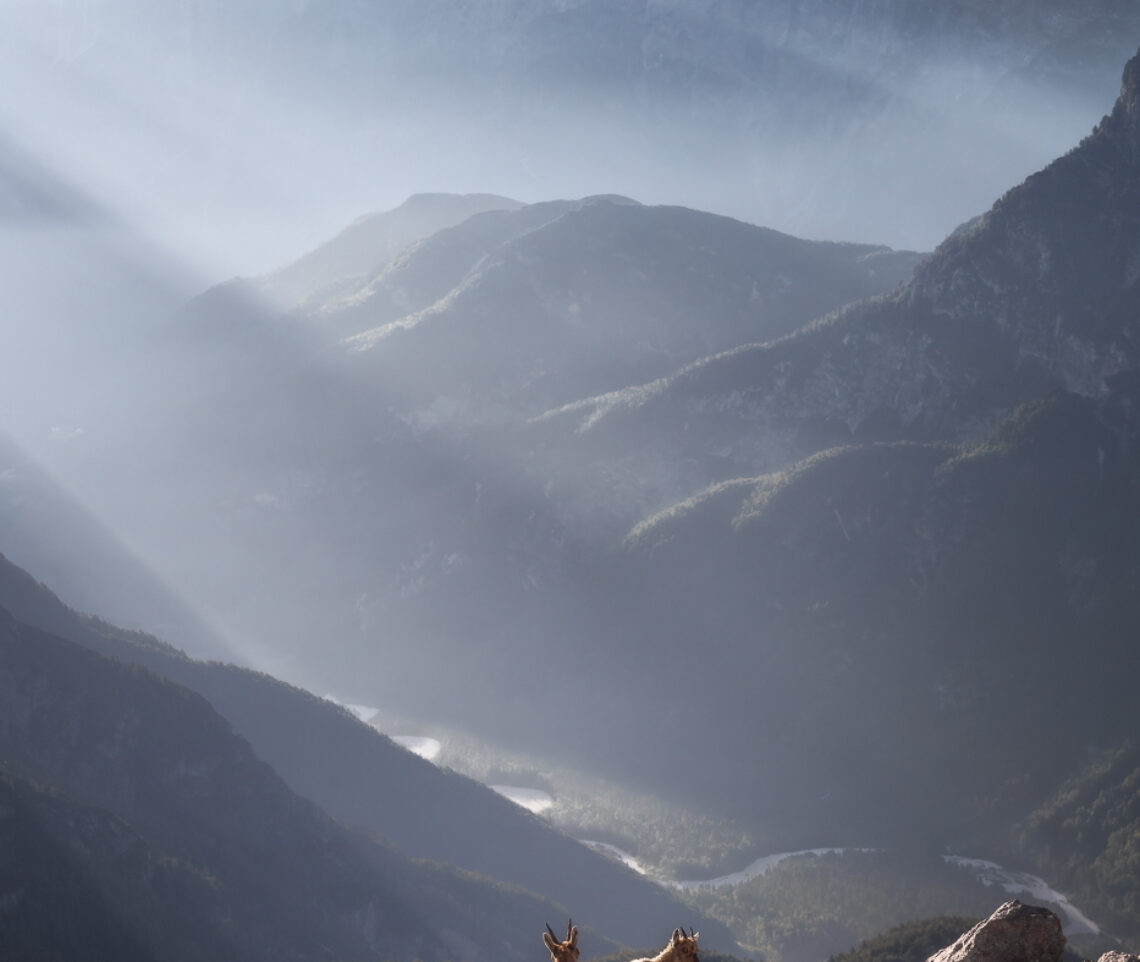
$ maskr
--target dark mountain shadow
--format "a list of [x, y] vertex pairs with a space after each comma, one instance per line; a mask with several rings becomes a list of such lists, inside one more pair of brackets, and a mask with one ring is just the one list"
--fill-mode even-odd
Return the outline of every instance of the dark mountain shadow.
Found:
[[[449, 863], [576, 907], [595, 931], [622, 944], [643, 944], [686, 909], [664, 890], [557, 832], [491, 790], [455, 773], [442, 771], [401, 748], [336, 705], [260, 673], [222, 663], [196, 661], [147, 634], [123, 630], [66, 608], [50, 590], [7, 560], [0, 558], [0, 604], [22, 621], [121, 662], [136, 664], [202, 695], [291, 787], [343, 822], [364, 827], [407, 855]], [[732, 940], [720, 925], [706, 918], [708, 944], [728, 944]]]
[[[638, 526], [627, 539], [626, 579], [613, 575], [615, 590], [644, 615], [637, 623], [664, 666], [689, 658], [698, 638], [702, 676], [719, 701], [715, 720], [680, 719], [666, 731], [671, 746], [696, 752], [714, 732], [730, 765], [708, 765], [710, 782], [736, 787], [736, 798], [719, 800], [742, 811], [768, 811], [782, 825], [831, 825], [837, 839], [973, 840], [994, 847], [1011, 820], [1083, 764], [1089, 746], [1118, 744], [1137, 724], [1124, 693], [1135, 666], [1131, 634], [1140, 612], [1127, 588], [1140, 572], [1133, 518], [1137, 509], [1135, 385], [1119, 381], [1103, 401], [1062, 393], [1020, 408], [982, 440], [962, 447], [908, 442], [851, 446], [824, 452], [777, 474], [721, 485]], [[640, 683], [670, 684], [664, 668]], [[624, 632], [620, 621], [609, 640], [616, 645]]]
[[[0, 883], [7, 894], [0, 912], [0, 944], [9, 958], [38, 962], [64, 958], [79, 960], [122, 959], [126, 962], [150, 962], [162, 957], [160, 952], [146, 947], [107, 889], [113, 866], [130, 861], [145, 846], [119, 819], [104, 810], [79, 804], [50, 789], [19, 778], [0, 766], [0, 804], [5, 815], [0, 820], [0, 840], [6, 855], [0, 870]], [[138, 903], [154, 911], [154, 901], [135, 892]], [[139, 876], [131, 880], [141, 889]]]
[[[9, 833], [13, 814], [28, 831], [19, 838], [27, 860], [5, 859], [5, 872], [16, 875], [18, 899], [37, 889], [50, 898], [26, 907], [24, 920], [12, 922], [5, 903], [3, 932], [16, 940], [27, 939], [29, 926], [47, 929], [38, 949], [64, 947], [75, 937], [68, 932], [92, 903], [103, 902], [106, 920], [92, 932], [107, 948], [117, 942], [140, 957], [242, 959], [307, 958], [332, 952], [341, 958], [450, 958], [459, 951], [479, 957], [524, 957], [514, 927], [554, 908], [531, 896], [405, 859], [378, 841], [350, 831], [292, 792], [200, 697], [161, 678], [21, 624], [2, 611], [0, 627], [3, 697], [1, 736], [6, 773], [0, 784], [11, 803], [3, 828]], [[79, 903], [64, 901], [67, 894], [79, 894]]]

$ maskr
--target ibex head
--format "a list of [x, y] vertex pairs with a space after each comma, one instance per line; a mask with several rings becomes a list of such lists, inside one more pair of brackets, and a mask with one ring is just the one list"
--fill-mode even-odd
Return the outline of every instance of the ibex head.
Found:
[[568, 920], [567, 935], [565, 941], [559, 941], [553, 930], [547, 922], [547, 932], [543, 934], [543, 940], [550, 952], [552, 962], [578, 962], [579, 952], [577, 945], [578, 931], [577, 927], [572, 925], [572, 920]]
[[691, 928], [687, 935], [683, 927], [674, 930], [670, 942], [669, 948], [673, 950], [673, 962], [699, 962], [697, 941], [700, 935]]

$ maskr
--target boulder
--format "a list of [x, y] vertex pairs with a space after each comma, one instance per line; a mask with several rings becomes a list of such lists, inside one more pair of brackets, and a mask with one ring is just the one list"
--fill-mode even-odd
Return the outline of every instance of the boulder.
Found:
[[927, 962], [1060, 962], [1066, 941], [1059, 918], [1046, 908], [1026, 905], [1014, 899], [1003, 904], [987, 919], [977, 924], [951, 945], [930, 956]]

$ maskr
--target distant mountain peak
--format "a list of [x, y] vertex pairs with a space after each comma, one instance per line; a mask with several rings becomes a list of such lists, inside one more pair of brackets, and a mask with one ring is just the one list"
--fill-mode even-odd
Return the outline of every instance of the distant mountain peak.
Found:
[[624, 195], [616, 194], [600, 194], [583, 197], [579, 203], [583, 206], [601, 203], [630, 206], [642, 206], [640, 202]]
[[[501, 195], [483, 192], [467, 193], [458, 193], [438, 191], [414, 192], [389, 213], [417, 209], [469, 205], [479, 209], [515, 209], [522, 206], [521, 202]], [[384, 214], [374, 212], [360, 216], [354, 223], [359, 223]]]
[[456, 194], [436, 192], [413, 194], [395, 209], [362, 215], [328, 241], [284, 267], [261, 279], [259, 285], [260, 293], [282, 306], [292, 306], [347, 277], [378, 271], [405, 248], [443, 229], [462, 222], [471, 216], [490, 211], [515, 210], [524, 205], [512, 199], [489, 193]]

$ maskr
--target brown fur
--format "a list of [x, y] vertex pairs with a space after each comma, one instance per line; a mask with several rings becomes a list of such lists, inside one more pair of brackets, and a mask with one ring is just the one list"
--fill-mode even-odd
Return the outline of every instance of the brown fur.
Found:
[[659, 953], [651, 959], [647, 957], [633, 962], [699, 962], [697, 939], [700, 935], [691, 929], [687, 935], [683, 929], [675, 929], [666, 947]]

